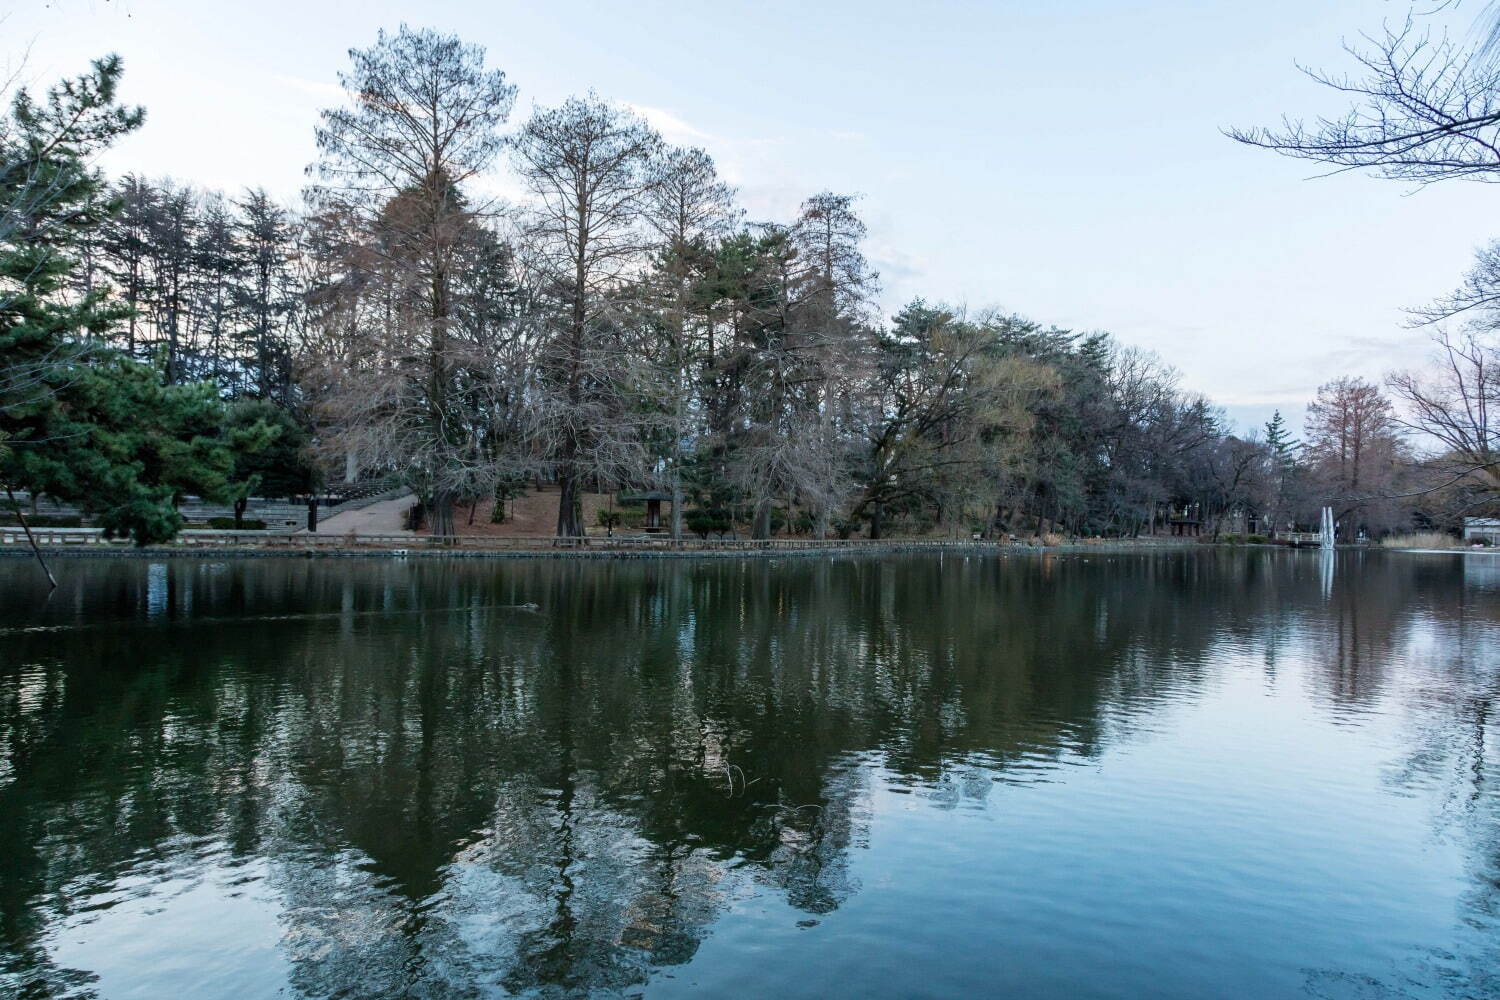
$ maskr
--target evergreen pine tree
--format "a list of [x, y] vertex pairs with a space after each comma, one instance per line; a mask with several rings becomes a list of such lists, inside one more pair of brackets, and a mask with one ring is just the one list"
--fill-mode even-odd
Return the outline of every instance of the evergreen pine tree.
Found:
[[1293, 439], [1279, 410], [1274, 411], [1272, 419], [1265, 424], [1265, 433], [1266, 445], [1282, 469], [1294, 464], [1297, 450], [1301, 443]]
[[109, 534], [129, 534], [141, 545], [170, 538], [182, 524], [175, 503], [182, 494], [224, 495], [232, 463], [223, 428], [223, 407], [210, 385], [163, 386], [153, 370], [132, 361], [105, 343], [106, 334], [126, 316], [128, 308], [109, 302], [101, 289], [78, 295], [74, 280], [77, 247], [111, 208], [101, 176], [87, 165], [104, 146], [141, 125], [142, 111], [117, 105], [115, 95], [122, 64], [113, 56], [94, 62], [91, 72], [53, 88], [41, 103], [22, 90], [0, 126], [0, 484], [76, 504], [98, 517]]

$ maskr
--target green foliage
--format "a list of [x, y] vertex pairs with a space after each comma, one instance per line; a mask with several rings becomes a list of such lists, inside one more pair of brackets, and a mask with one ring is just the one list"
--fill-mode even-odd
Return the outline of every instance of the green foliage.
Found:
[[619, 511], [602, 509], [597, 512], [597, 519], [600, 526], [612, 530], [620, 525], [623, 517]]
[[1282, 467], [1289, 467], [1294, 463], [1297, 449], [1302, 445], [1293, 438], [1279, 410], [1275, 410], [1272, 418], [1265, 426], [1265, 444], [1273, 457]]
[[684, 523], [688, 530], [706, 540], [711, 534], [721, 538], [731, 530], [731, 523], [727, 513], [721, 509], [694, 509], [685, 512]]
[[265, 521], [257, 519], [241, 519], [238, 525], [233, 517], [214, 517], [207, 521], [208, 527], [217, 530], [265, 530], [267, 526]]
[[223, 406], [208, 385], [161, 386], [153, 370], [109, 352], [69, 352], [68, 363], [48, 365], [38, 384], [48, 391], [6, 407], [0, 417], [14, 445], [0, 463], [0, 479], [76, 505], [96, 517], [109, 536], [130, 536], [140, 545], [170, 539], [182, 526], [177, 500], [189, 494], [225, 500], [234, 459], [221, 432]]
[[0, 433], [7, 445], [0, 457], [0, 482], [74, 503], [97, 517], [108, 535], [130, 535], [139, 545], [171, 538], [182, 524], [176, 501], [188, 491], [215, 498], [225, 496], [233, 461], [222, 433], [223, 405], [208, 386], [162, 386], [153, 371], [98, 345], [100, 335], [125, 315], [96, 292], [70, 299], [63, 295], [75, 267], [73, 251], [102, 218], [101, 181], [87, 160], [115, 138], [139, 125], [143, 115], [113, 103], [121, 64], [113, 57], [95, 62], [92, 72], [54, 88], [41, 104], [22, 91], [0, 136], [0, 401]]
[[857, 518], [836, 517], [831, 520], [831, 526], [837, 538], [847, 541], [859, 528], [861, 519]]
[[244, 398], [228, 405], [224, 426], [227, 442], [233, 454], [233, 466], [228, 487], [228, 497], [239, 505], [252, 496], [287, 498], [308, 493], [316, 488], [316, 474], [307, 457], [310, 437], [306, 429], [286, 410], [265, 399]]

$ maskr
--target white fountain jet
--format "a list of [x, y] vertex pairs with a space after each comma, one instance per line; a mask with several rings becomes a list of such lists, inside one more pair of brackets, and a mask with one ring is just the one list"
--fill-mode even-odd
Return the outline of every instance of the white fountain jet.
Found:
[[1325, 506], [1322, 510], [1322, 518], [1320, 532], [1320, 544], [1323, 549], [1330, 550], [1334, 547], [1335, 537], [1335, 524], [1331, 506]]

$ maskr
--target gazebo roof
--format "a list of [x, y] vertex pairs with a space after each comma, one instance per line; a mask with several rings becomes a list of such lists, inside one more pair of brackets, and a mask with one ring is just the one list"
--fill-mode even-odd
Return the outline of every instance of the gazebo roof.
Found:
[[621, 493], [619, 497], [621, 501], [672, 501], [673, 497], [671, 492], [656, 490], [646, 490], [626, 493]]

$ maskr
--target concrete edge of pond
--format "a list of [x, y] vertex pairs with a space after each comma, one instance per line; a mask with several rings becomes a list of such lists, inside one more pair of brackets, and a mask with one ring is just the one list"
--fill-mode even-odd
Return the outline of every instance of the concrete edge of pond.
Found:
[[[674, 550], [670, 549], [460, 549], [420, 548], [400, 549], [192, 548], [181, 546], [44, 548], [48, 558], [79, 559], [183, 558], [187, 559], [328, 558], [433, 559], [717, 559], [884, 555], [907, 553], [949, 553], [967, 555], [986, 554], [1107, 553], [1217, 549], [1278, 549], [1283, 547], [1123, 540], [1097, 543], [1070, 543], [1052, 546], [1013, 544], [895, 541], [885, 544], [779, 549]], [[0, 558], [34, 559], [29, 547], [0, 548]]]

